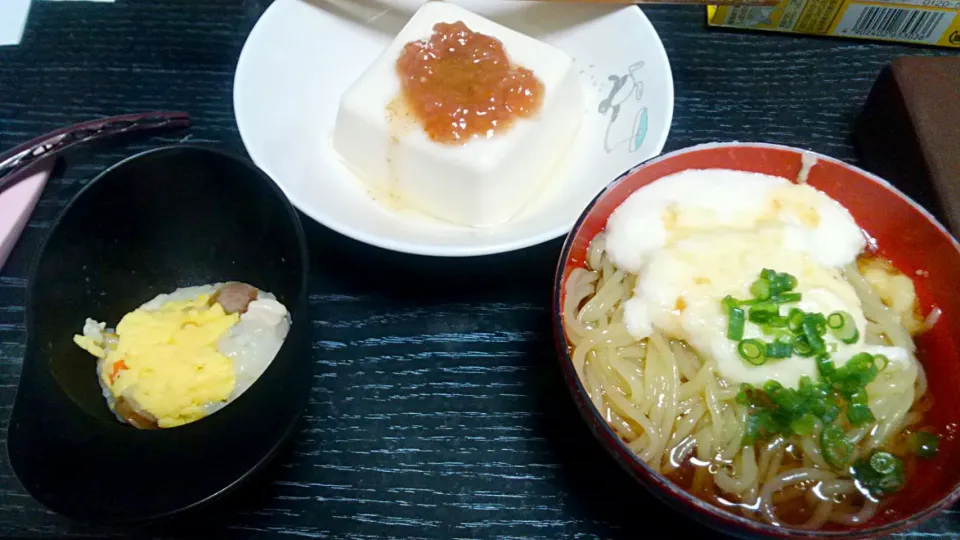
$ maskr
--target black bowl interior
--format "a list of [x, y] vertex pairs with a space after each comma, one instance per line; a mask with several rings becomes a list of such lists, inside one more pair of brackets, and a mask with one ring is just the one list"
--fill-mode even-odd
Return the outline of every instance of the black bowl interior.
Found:
[[[166, 516], [202, 503], [228, 490], [264, 464], [291, 431], [309, 392], [310, 366], [305, 347], [307, 258], [305, 240], [297, 215], [279, 189], [251, 163], [208, 148], [181, 146], [150, 151], [121, 162], [92, 181], [63, 212], [41, 251], [29, 287], [27, 301], [27, 347], [8, 434], [8, 450], [12, 468], [27, 491], [49, 508], [79, 520], [105, 522], [135, 521]], [[114, 326], [124, 314], [157, 295], [181, 287], [230, 280], [243, 281], [275, 294], [290, 310], [293, 320], [290, 334], [271, 366], [249, 390], [221, 411], [194, 423], [166, 430], [144, 431], [119, 423], [108, 409], [96, 378], [94, 358], [71, 343], [87, 316]]]

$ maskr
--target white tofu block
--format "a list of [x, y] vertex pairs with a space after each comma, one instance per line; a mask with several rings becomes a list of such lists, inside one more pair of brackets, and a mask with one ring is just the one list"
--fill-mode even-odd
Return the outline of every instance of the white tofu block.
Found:
[[[357, 176], [376, 190], [384, 191], [422, 212], [453, 223], [479, 227], [497, 225], [510, 219], [534, 196], [570, 145], [585, 114], [585, 101], [572, 59], [560, 50], [474, 14], [456, 5], [434, 1], [422, 6], [383, 53], [342, 96], [333, 135], [333, 147], [340, 157]], [[532, 70], [544, 85], [544, 98], [541, 110], [532, 118], [520, 118], [507, 129], [489, 138], [476, 137], [463, 145], [449, 145], [431, 141], [420, 124], [407, 121], [400, 130], [388, 109], [400, 93], [400, 81], [396, 71], [396, 61], [407, 43], [430, 38], [435, 23], [463, 21], [471, 30], [499, 39], [513, 64]]]

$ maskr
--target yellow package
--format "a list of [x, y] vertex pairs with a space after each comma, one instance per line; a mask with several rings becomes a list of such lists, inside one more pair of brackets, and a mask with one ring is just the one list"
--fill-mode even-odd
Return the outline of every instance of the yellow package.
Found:
[[960, 48], [960, 0], [782, 0], [775, 6], [707, 6], [708, 25], [712, 26], [867, 39], [872, 39]]

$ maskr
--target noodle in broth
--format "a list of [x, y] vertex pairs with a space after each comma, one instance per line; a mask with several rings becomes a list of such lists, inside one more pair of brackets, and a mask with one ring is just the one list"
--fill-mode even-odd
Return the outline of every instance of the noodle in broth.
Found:
[[[829, 525], [855, 525], [871, 520], [883, 502], [858, 487], [851, 470], [838, 470], [827, 463], [818, 440], [824, 426], [818, 422], [811, 435], [776, 436], [749, 444], [743, 443], [749, 408], [737, 402], [739, 387], [724, 380], [713, 360], [699, 356], [686, 342], [668, 339], [656, 331], [646, 339], [636, 340], [627, 330], [624, 320], [624, 305], [631, 296], [637, 277], [615, 267], [606, 253], [603, 232], [590, 243], [585, 268], [574, 269], [566, 281], [562, 315], [574, 366], [596, 409], [636, 455], [654, 469], [706, 501], [776, 525], [788, 525], [817, 529]], [[877, 420], [856, 429], [842, 418], [837, 424], [854, 446], [853, 459], [869, 455], [875, 449], [894, 449], [910, 431], [918, 428], [930, 403], [922, 398], [926, 392], [926, 377], [916, 357], [914, 341], [897, 314], [892, 313], [855, 264], [844, 267], [844, 275], [859, 296], [868, 323], [864, 338], [867, 344], [896, 346], [908, 351], [909, 360], [902, 368], [881, 370], [867, 386], [868, 404]]]

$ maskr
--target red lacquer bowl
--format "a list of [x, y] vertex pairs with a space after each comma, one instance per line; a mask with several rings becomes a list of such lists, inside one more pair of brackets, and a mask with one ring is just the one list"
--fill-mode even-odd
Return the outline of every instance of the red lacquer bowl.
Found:
[[592, 239], [605, 228], [608, 217], [634, 191], [666, 175], [689, 169], [724, 168], [796, 178], [801, 168], [802, 150], [767, 144], [730, 143], [703, 145], [667, 154], [643, 164], [617, 179], [586, 208], [564, 244], [556, 276], [553, 311], [555, 337], [565, 378], [581, 413], [600, 442], [639, 483], [677, 510], [721, 531], [740, 536], [815, 538], [861, 538], [887, 534], [916, 525], [960, 499], [960, 441], [956, 433], [960, 418], [960, 263], [960, 244], [928, 213], [882, 179], [835, 159], [814, 154], [818, 161], [809, 173], [808, 182], [848, 208], [860, 226], [878, 243], [880, 254], [889, 259], [903, 272], [913, 277], [924, 313], [938, 306], [943, 315], [930, 331], [917, 338], [918, 355], [926, 371], [935, 406], [925, 419], [941, 434], [940, 452], [934, 460], [921, 462], [889, 509], [880, 512], [868, 523], [854, 527], [814, 531], [770, 525], [734, 514], [695, 498], [642, 462], [614, 433], [591, 402], [573, 367], [564, 330], [562, 309], [565, 281], [573, 269], [584, 267], [587, 248]]

